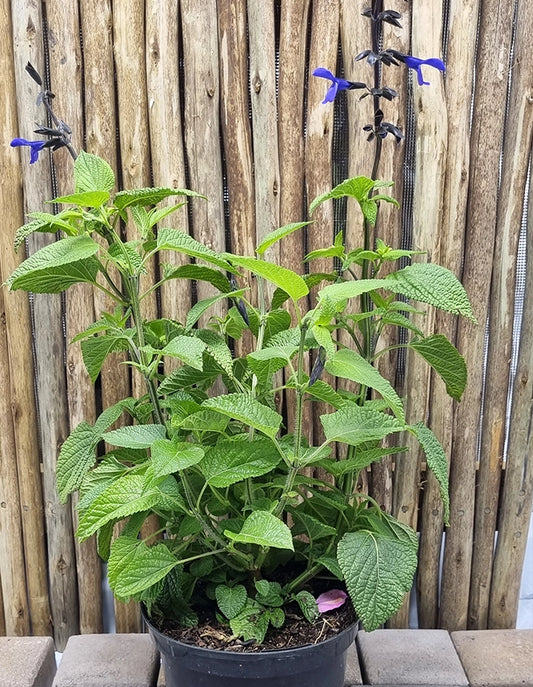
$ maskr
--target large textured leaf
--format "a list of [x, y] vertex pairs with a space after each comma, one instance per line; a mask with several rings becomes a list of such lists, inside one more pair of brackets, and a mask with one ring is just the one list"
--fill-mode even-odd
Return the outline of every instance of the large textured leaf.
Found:
[[128, 344], [126, 340], [121, 337], [108, 335], [90, 337], [81, 342], [81, 348], [84, 363], [92, 382], [95, 382], [101, 370], [103, 364], [108, 355], [113, 352], [128, 350]]
[[467, 368], [464, 359], [450, 341], [444, 335], [436, 334], [427, 337], [421, 340], [413, 341], [408, 344], [410, 348], [416, 350], [441, 377], [445, 383], [447, 392], [450, 396], [456, 400], [460, 400], [465, 388], [467, 380]]
[[17, 279], [34, 271], [43, 271], [60, 266], [78, 262], [86, 259], [95, 254], [99, 248], [98, 244], [88, 236], [84, 236], [67, 237], [44, 247], [26, 259], [7, 279], [6, 283], [10, 288], [14, 288], [14, 284]]
[[68, 495], [80, 487], [87, 472], [94, 465], [96, 447], [100, 441], [102, 433], [119, 418], [123, 410], [122, 404], [118, 403], [105, 410], [99, 417], [93, 427], [85, 422], [80, 423], [71, 433], [62, 446], [57, 460], [56, 473], [56, 480], [58, 493], [62, 502], [66, 502]]
[[205, 329], [198, 329], [191, 332], [207, 345], [206, 352], [223, 370], [230, 378], [233, 378], [233, 358], [232, 353], [225, 341], [224, 338], [215, 332]]
[[345, 534], [338, 545], [337, 553], [338, 561], [344, 576], [346, 585], [357, 614], [361, 620], [365, 630], [370, 631], [377, 628], [389, 618], [401, 605], [405, 595], [411, 588], [417, 564], [417, 548], [411, 541], [404, 539], [397, 539], [379, 532], [365, 530]]
[[121, 191], [115, 195], [114, 202], [115, 206], [121, 211], [130, 206], [141, 206], [145, 207], [151, 205], [156, 205], [164, 199], [171, 196], [184, 196], [204, 198], [201, 194], [185, 189], [178, 189], [163, 187], [147, 188]]
[[171, 340], [161, 351], [163, 355], [177, 358], [189, 366], [199, 370], [203, 370], [203, 353], [206, 348], [206, 344], [198, 338], [180, 335]]
[[327, 285], [319, 291], [319, 305], [324, 302], [328, 302], [328, 307], [333, 313], [332, 306], [343, 303], [347, 299], [356, 297], [380, 288], [387, 288], [394, 290], [389, 282], [384, 279], [362, 279], [355, 281], [349, 281]]
[[290, 530], [284, 522], [267, 511], [258, 511], [251, 512], [251, 514], [245, 521], [241, 530], [238, 534], [225, 529], [224, 534], [230, 539], [238, 543], [252, 544], [256, 544], [260, 546], [294, 550], [291, 533]]
[[242, 585], [236, 585], [232, 587], [229, 587], [225, 585], [218, 585], [215, 590], [215, 593], [218, 606], [220, 610], [228, 620], [230, 620], [237, 616], [244, 608], [248, 599], [246, 588]]
[[415, 263], [387, 276], [386, 281], [391, 282], [390, 290], [397, 292], [414, 300], [429, 304], [446, 311], [475, 320], [467, 294], [461, 283], [452, 272], [441, 266], [433, 263]]
[[68, 235], [74, 235], [77, 233], [75, 228], [66, 220], [74, 214], [81, 215], [78, 210], [74, 211], [71, 208], [55, 215], [49, 213], [39, 212], [30, 213], [31, 221], [18, 228], [15, 235], [14, 246], [16, 252], [26, 237], [36, 232], [47, 233], [55, 233], [60, 230], [64, 231]]
[[158, 229], [157, 244], [158, 250], [172, 250], [183, 253], [192, 257], [198, 258], [234, 273], [235, 271], [231, 267], [227, 261], [223, 259], [214, 251], [200, 243], [186, 233], [177, 229], [165, 228]]
[[394, 389], [388, 381], [379, 373], [377, 369], [356, 352], [349, 349], [342, 349], [337, 352], [331, 360], [327, 361], [325, 367], [327, 371], [335, 376], [350, 380], [378, 391], [387, 402], [398, 419], [402, 422], [404, 421], [404, 415], [403, 406], [401, 400]]
[[202, 403], [202, 407], [214, 410], [228, 417], [238, 420], [246, 425], [254, 428], [273, 438], [279, 430], [282, 418], [278, 413], [259, 402], [250, 395], [234, 393], [208, 399]]
[[115, 177], [112, 169], [107, 162], [95, 155], [81, 151], [78, 155], [74, 164], [74, 170], [75, 188], [77, 193], [96, 191], [111, 191], [115, 184]]
[[231, 292], [219, 294], [199, 301], [191, 308], [187, 314], [186, 321], [186, 326], [190, 331], [203, 314], [209, 310], [213, 305], [220, 301], [231, 297], [238, 298], [242, 296], [246, 291], [246, 289], [242, 289]]
[[101, 494], [93, 502], [90, 509], [86, 511], [80, 519], [76, 534], [82, 541], [88, 538], [109, 521], [120, 519], [132, 514], [150, 509], [160, 501], [160, 492], [154, 489], [146, 491], [145, 477], [138, 475], [128, 474], [115, 481]]
[[64, 265], [53, 266], [42, 270], [34, 270], [18, 277], [14, 280], [11, 286], [11, 290], [19, 290], [19, 289], [36, 293], [60, 293], [76, 283], [88, 282], [94, 284], [98, 273], [100, 269], [100, 265], [97, 259], [91, 257], [84, 260]]
[[297, 509], [292, 509], [291, 513], [295, 519], [295, 524], [292, 529], [293, 536], [301, 534], [306, 534], [309, 538], [311, 544], [312, 546], [313, 541], [326, 537], [330, 538], [335, 536], [337, 533], [335, 528], [322, 522], [316, 518], [305, 513]]
[[281, 456], [270, 440], [260, 439], [252, 442], [246, 440], [242, 441], [222, 441], [207, 451], [205, 457], [200, 466], [208, 484], [215, 487], [224, 488], [250, 477], [256, 477], [267, 473], [279, 464]]
[[109, 200], [110, 196], [109, 191], [94, 190], [96, 191], [87, 191], [68, 195], [55, 198], [52, 202], [55, 203], [79, 205], [83, 207], [96, 208], [101, 206]]
[[288, 269], [265, 261], [252, 258], [229, 255], [229, 258], [233, 264], [246, 269], [254, 274], [263, 278], [285, 291], [290, 297], [295, 302], [310, 292], [304, 280], [297, 274]]
[[105, 433], [102, 437], [105, 441], [115, 446], [134, 449], [141, 448], [148, 448], [158, 439], [166, 438], [166, 430], [163, 425], [151, 424], [145, 425], [133, 425], [124, 427]]
[[380, 440], [389, 434], [400, 431], [404, 428], [404, 424], [399, 422], [397, 418], [386, 414], [370, 407], [362, 407], [354, 405], [350, 405], [330, 414], [322, 415], [320, 419], [323, 426], [326, 438], [330, 441], [337, 441], [356, 446], [368, 441]]
[[152, 444], [151, 451], [152, 464], [155, 477], [159, 477], [172, 474], [179, 471], [196, 464], [200, 462], [204, 456], [204, 451], [201, 447], [185, 442], [176, 443], [165, 439], [158, 439]]
[[157, 544], [149, 547], [143, 542], [132, 537], [121, 536], [112, 544], [108, 565], [108, 575], [111, 588], [118, 598], [125, 599], [152, 586], [165, 577], [179, 562], [164, 544]]
[[449, 521], [449, 496], [448, 463], [447, 458], [443, 448], [434, 433], [421, 422], [407, 428], [415, 435], [423, 448], [426, 458], [427, 465], [433, 473], [439, 484], [439, 489], [444, 508], [444, 521], [447, 525]]
[[186, 264], [178, 267], [171, 265], [165, 265], [164, 278], [169, 279], [183, 278], [187, 279], [205, 281], [210, 283], [223, 293], [229, 293], [232, 289], [229, 281], [225, 275], [217, 270], [206, 266], [193, 264]]

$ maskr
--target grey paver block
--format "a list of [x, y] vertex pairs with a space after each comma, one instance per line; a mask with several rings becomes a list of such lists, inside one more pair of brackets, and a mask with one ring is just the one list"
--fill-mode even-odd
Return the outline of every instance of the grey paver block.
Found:
[[365, 683], [382, 687], [400, 686], [405, 687], [411, 686], [468, 687], [468, 681], [448, 632], [444, 630], [378, 630], [371, 632], [359, 632], [356, 641], [358, 646], [362, 673]]
[[54, 647], [52, 637], [0, 637], [0, 687], [51, 687], [56, 670]]
[[525, 630], [493, 630], [461, 631], [451, 632], [451, 638], [454, 643], [472, 687], [533, 687], [533, 629]]
[[69, 638], [52, 687], [155, 687], [160, 663], [159, 655], [147, 634], [102, 634], [100, 635], [76, 635]]
[[363, 684], [355, 642], [348, 648], [347, 655], [347, 661], [345, 679], [345, 687], [350, 687], [362, 685]]

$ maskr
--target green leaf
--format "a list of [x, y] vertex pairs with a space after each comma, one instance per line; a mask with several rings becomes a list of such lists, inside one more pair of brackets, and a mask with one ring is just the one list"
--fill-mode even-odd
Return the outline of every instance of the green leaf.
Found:
[[154, 478], [166, 476], [187, 468], [200, 462], [204, 456], [204, 450], [200, 447], [187, 442], [174, 442], [164, 439], [158, 439], [151, 445], [151, 455], [154, 474]]
[[110, 444], [116, 446], [135, 449], [151, 447], [154, 442], [158, 439], [164, 439], [166, 436], [166, 429], [163, 425], [153, 424], [145, 425], [133, 425], [122, 427], [118, 429], [110, 431], [102, 435], [103, 439]]
[[5, 283], [12, 289], [16, 280], [21, 277], [35, 271], [45, 271], [48, 269], [81, 261], [86, 259], [95, 254], [99, 250], [99, 245], [88, 236], [84, 236], [67, 237], [46, 246], [36, 252], [25, 260], [10, 276]]
[[226, 529], [224, 532], [225, 536], [237, 543], [254, 544], [264, 547], [270, 547], [284, 549], [294, 550], [291, 533], [290, 530], [284, 522], [267, 511], [261, 511], [257, 510], [252, 512], [245, 521], [241, 530], [238, 534]]
[[344, 407], [333, 413], [321, 416], [320, 419], [324, 429], [325, 435], [328, 441], [337, 441], [356, 446], [369, 441], [380, 440], [389, 434], [403, 430], [405, 426], [397, 418], [371, 408], [354, 405]]
[[461, 283], [450, 270], [433, 263], [416, 263], [388, 275], [385, 281], [391, 282], [389, 289], [415, 300], [432, 305], [442, 310], [463, 316], [475, 322], [475, 320], [467, 294]]
[[460, 400], [465, 388], [467, 380], [467, 370], [465, 360], [445, 335], [435, 334], [420, 340], [411, 341], [408, 346], [418, 352], [434, 370], [438, 373], [445, 383], [447, 392], [451, 397], [460, 402]]
[[331, 374], [337, 377], [350, 380], [378, 391], [388, 404], [400, 422], [404, 422], [404, 414], [402, 402], [394, 389], [388, 381], [379, 373], [377, 369], [356, 352], [349, 349], [342, 349], [335, 354], [332, 359], [326, 362], [325, 369]]
[[55, 233], [60, 230], [64, 231], [68, 235], [75, 235], [77, 232], [74, 226], [66, 220], [74, 215], [80, 215], [79, 211], [66, 210], [55, 215], [49, 213], [39, 212], [28, 213], [31, 221], [18, 228], [15, 235], [14, 246], [16, 252], [26, 237], [36, 232], [47, 233]]
[[111, 191], [115, 184], [115, 177], [112, 169], [107, 162], [95, 155], [81, 151], [76, 158], [74, 165], [74, 170], [75, 188], [77, 193], [81, 193], [93, 191]]
[[237, 585], [230, 587], [223, 585], [218, 585], [215, 590], [215, 594], [218, 606], [220, 610], [228, 620], [231, 620], [237, 616], [245, 607], [247, 600], [247, 595], [246, 588], [242, 585]]
[[210, 283], [216, 288], [223, 293], [229, 293], [232, 289], [229, 281], [226, 276], [217, 270], [201, 265], [191, 264], [188, 264], [177, 267], [172, 265], [164, 265], [164, 280], [183, 278], [192, 280], [203, 281]]
[[381, 194], [373, 196], [369, 195], [373, 189], [392, 186], [394, 182], [388, 182], [377, 180], [373, 180], [363, 176], [359, 176], [343, 181], [331, 190], [314, 199], [310, 206], [309, 213], [312, 214], [316, 207], [327, 200], [334, 198], [351, 197], [358, 201], [364, 216], [371, 224], [375, 224], [377, 216], [377, 201], [381, 200], [392, 203], [398, 206], [398, 202], [393, 198], [389, 196]]
[[101, 266], [97, 259], [91, 257], [78, 262], [51, 267], [41, 270], [34, 270], [15, 279], [11, 285], [11, 290], [21, 290], [30, 291], [36, 293], [59, 293], [67, 289], [75, 283], [81, 283], [85, 282], [94, 284]]
[[216, 303], [222, 300], [232, 297], [236, 298], [240, 297], [245, 293], [247, 289], [240, 289], [227, 293], [223, 293], [199, 301], [191, 308], [187, 314], [186, 322], [186, 326], [188, 330], [192, 329], [201, 316]]
[[235, 273], [235, 271], [227, 261], [214, 251], [200, 243], [183, 231], [170, 228], [159, 228], [157, 238], [157, 246], [158, 250], [173, 250], [187, 255], [191, 257], [199, 258], [230, 272]]
[[292, 529], [293, 536], [296, 536], [300, 534], [307, 534], [310, 540], [311, 546], [313, 542], [322, 538], [331, 538], [336, 536], [337, 532], [335, 528], [322, 522], [316, 518], [303, 512], [296, 508], [291, 510], [291, 514], [295, 517], [296, 522]]
[[233, 634], [241, 638], [245, 641], [255, 640], [259, 644], [263, 643], [269, 624], [269, 616], [268, 612], [262, 611], [256, 606], [247, 606], [234, 618], [230, 620], [230, 626]]
[[248, 426], [252, 427], [272, 438], [274, 438], [278, 431], [282, 421], [282, 417], [275, 411], [264, 405], [248, 394], [233, 393], [221, 396], [210, 398], [203, 402], [202, 407], [216, 411], [224, 415], [237, 420]]
[[128, 537], [120, 537], [111, 545], [111, 552], [108, 564], [108, 575], [111, 587], [118, 598], [125, 599], [151, 587], [164, 578], [179, 563], [175, 557], [164, 544], [157, 544], [149, 547], [142, 541]]
[[203, 370], [203, 353], [206, 348], [206, 344], [198, 338], [183, 335], [179, 335], [174, 338], [161, 350], [161, 354], [179, 359], [187, 365], [198, 370]]
[[410, 541], [399, 539], [376, 532], [364, 530], [345, 534], [339, 543], [337, 551], [338, 561], [344, 576], [347, 588], [356, 612], [366, 631], [374, 630], [387, 620], [401, 605], [405, 595], [411, 588], [417, 564], [417, 547]]
[[315, 599], [310, 592], [303, 590], [294, 595], [302, 613], [308, 622], [313, 623], [321, 615]]
[[251, 441], [247, 439], [239, 441], [226, 440], [218, 442], [216, 446], [208, 449], [200, 467], [208, 484], [215, 487], [224, 488], [248, 478], [260, 476], [269, 472], [279, 464], [281, 457], [271, 441], [264, 439]]
[[284, 604], [284, 600], [282, 594], [281, 584], [277, 582], [271, 582], [264, 579], [255, 580], [256, 594], [255, 601], [264, 606], [279, 607]]
[[128, 343], [124, 338], [110, 335], [105, 335], [101, 336], [93, 336], [82, 341], [81, 346], [82, 354], [84, 363], [92, 382], [95, 382], [101, 370], [103, 364], [108, 355], [113, 352], [128, 350]]
[[166, 198], [172, 196], [182, 196], [206, 198], [200, 194], [186, 189], [177, 189], [165, 187], [157, 187], [155, 188], [147, 188], [121, 191], [116, 194], [114, 200], [115, 207], [121, 212], [127, 207], [136, 206], [148, 206], [157, 204]]
[[223, 337], [213, 331], [205, 329], [198, 329], [190, 333], [196, 336], [207, 345], [206, 352], [212, 359], [230, 378], [234, 378], [233, 371], [233, 358], [232, 353]]
[[96, 190], [72, 194], [55, 198], [50, 203], [72, 204], [85, 207], [96, 208], [102, 206], [109, 200], [110, 196], [109, 192]]
[[236, 256], [227, 253], [227, 256], [231, 263], [248, 270], [257, 276], [264, 278], [285, 291], [294, 302], [307, 295], [310, 291], [302, 277], [288, 269], [275, 264], [253, 258]]
[[132, 514], [153, 508], [160, 500], [160, 491], [154, 490], [146, 491], [145, 478], [139, 475], [127, 474], [114, 482], [101, 494], [94, 500], [91, 506], [80, 519], [76, 536], [82, 541], [94, 534], [97, 530], [111, 520], [118, 520]]
[[416, 436], [424, 451], [426, 458], [427, 465], [433, 473], [439, 484], [439, 489], [444, 508], [444, 521], [447, 526], [449, 523], [449, 496], [448, 463], [447, 458], [443, 448], [434, 433], [421, 422], [414, 425], [409, 426], [408, 430]]
[[370, 449], [357, 450], [354, 456], [345, 460], [333, 461], [324, 460], [320, 461], [319, 467], [321, 467], [336, 477], [340, 477], [345, 474], [353, 472], [359, 472], [374, 463], [380, 461], [383, 457], [407, 451], [407, 447], [390, 447], [386, 448], [378, 447]]
[[330, 572], [342, 582], [344, 580], [344, 576], [340, 567], [336, 559], [330, 556], [322, 556], [318, 558], [317, 557], [316, 562], [321, 564]]
[[305, 393], [314, 398], [328, 404], [337, 409], [341, 408], [346, 403], [342, 396], [335, 391], [329, 384], [321, 380], [316, 380], [311, 386], [306, 388]]
[[176, 427], [179, 427], [185, 430], [197, 432], [213, 432], [224, 433], [229, 422], [229, 418], [217, 412], [208, 410], [200, 410], [189, 415], [176, 423]]
[[313, 222], [307, 221], [302, 222], [287, 224], [268, 234], [262, 241], [256, 249], [256, 251], [259, 255], [263, 255], [269, 247], [281, 239], [289, 235], [303, 227], [312, 223]]
[[314, 259], [320, 258], [341, 257], [344, 251], [344, 246], [332, 246], [327, 248], [314, 250], [307, 254], [304, 259], [304, 262], [309, 262]]
[[339, 304], [350, 298], [353, 298], [380, 288], [386, 288], [394, 290], [391, 284], [385, 279], [361, 279], [359, 280], [342, 282], [328, 285], [319, 291], [319, 304], [327, 299], [333, 304]]

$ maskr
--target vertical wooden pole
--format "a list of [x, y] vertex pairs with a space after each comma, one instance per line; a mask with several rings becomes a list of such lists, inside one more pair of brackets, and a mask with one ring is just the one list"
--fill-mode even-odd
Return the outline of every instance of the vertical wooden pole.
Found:
[[[464, 95], [472, 92], [479, 0], [452, 0], [449, 7], [445, 85], [448, 116], [448, 151], [444, 192], [444, 204], [443, 221], [439, 229], [441, 238], [440, 263], [460, 277], [463, 255], [463, 238], [466, 226], [466, 210], [468, 191], [470, 152], [470, 135], [471, 99]], [[438, 483], [429, 471], [424, 489], [420, 528], [419, 568], [417, 578], [419, 627], [432, 628], [437, 627], [439, 600], [439, 579], [443, 529], [443, 507]], [[454, 402], [447, 396], [443, 383], [434, 375], [432, 382], [430, 405], [431, 426], [444, 448], [449, 459], [451, 454]], [[435, 331], [445, 334], [453, 343], [456, 337], [457, 318], [437, 311]]]
[[[39, 444], [37, 433], [38, 420], [35, 408], [31, 335], [32, 328], [27, 298], [22, 294], [17, 297], [18, 309], [12, 312], [13, 320], [7, 320], [11, 368], [27, 372], [15, 379], [18, 399], [13, 408], [16, 420], [17, 464], [21, 505], [21, 516], [24, 544], [27, 586], [31, 620], [31, 630], [34, 635], [52, 635], [52, 618], [48, 586], [46, 544]], [[18, 106], [18, 136], [31, 139], [34, 122], [43, 121], [44, 111], [36, 105], [37, 86], [23, 70], [28, 60], [44, 76], [43, 30], [41, 6], [29, 1], [12, 5], [13, 53], [17, 58], [13, 60]], [[43, 202], [51, 196], [46, 154], [41, 155], [41, 164], [27, 165], [27, 150], [21, 150], [19, 159], [23, 161], [22, 183], [24, 192], [24, 211], [44, 209]], [[38, 318], [39, 308], [46, 299], [36, 295], [34, 299], [34, 320], [38, 323], [60, 321], [49, 312], [42, 320]], [[37, 240], [33, 238], [28, 241], [30, 253], [42, 245], [42, 234]], [[42, 397], [39, 401], [39, 411], [47, 404], [51, 410], [52, 403]], [[46, 337], [38, 335], [35, 340], [46, 338], [49, 342], [53, 337], [47, 327]], [[14, 257], [11, 248], [3, 252], [5, 258]], [[55, 350], [62, 362], [62, 342]], [[20, 332], [27, 332], [27, 338], [23, 342]], [[58, 445], [54, 444], [49, 449], [55, 453]], [[48, 302], [59, 302], [53, 296]], [[11, 272], [6, 263], [3, 268]], [[41, 390], [38, 381], [37, 394]], [[60, 418], [61, 423], [67, 418]]]
[[[512, 67], [512, 81], [504, 137], [503, 164], [497, 216], [496, 237], [489, 315], [489, 339], [485, 385], [485, 401], [484, 406], [474, 528], [474, 542], [469, 609], [469, 628], [484, 629], [488, 628], [489, 605], [495, 533], [497, 523], [507, 410], [507, 390], [510, 377], [515, 309], [516, 276], [519, 238], [533, 133], [533, 65], [530, 60], [521, 58], [529, 49], [530, 35], [526, 28], [533, 20], [533, 4], [520, 1], [517, 5], [516, 35], [514, 53], [517, 57]], [[524, 309], [524, 317], [528, 318], [528, 311]]]
[[456, 413], [450, 475], [451, 498], [450, 527], [447, 532], [443, 570], [440, 621], [441, 627], [451, 630], [467, 629], [468, 623], [468, 607], [473, 541], [473, 530], [477, 445], [483, 383], [483, 356], [495, 235], [501, 134], [504, 119], [507, 84], [508, 59], [512, 27], [512, 3], [503, 3], [497, 0], [486, 0], [481, 6], [471, 140], [471, 169], [464, 252], [463, 283], [470, 297], [474, 313], [480, 324], [462, 323], [458, 333], [457, 345], [465, 357], [469, 374], [469, 382], [461, 404]]

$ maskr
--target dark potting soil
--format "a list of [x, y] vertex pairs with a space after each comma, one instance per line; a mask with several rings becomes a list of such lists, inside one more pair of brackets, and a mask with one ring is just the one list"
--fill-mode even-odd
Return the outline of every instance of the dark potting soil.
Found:
[[285, 626], [277, 629], [270, 627], [263, 643], [259, 645], [252, 642], [244, 642], [234, 637], [229, 626], [219, 623], [213, 614], [206, 614], [199, 619], [199, 623], [196, 627], [188, 628], [178, 626], [174, 621], [165, 621], [157, 627], [163, 633], [176, 640], [202, 648], [239, 652], [256, 652], [297, 648], [301, 646], [322, 642], [336, 635], [357, 621], [351, 602], [347, 601], [342, 607], [322, 614], [314, 623], [310, 623], [299, 615], [287, 612]]

